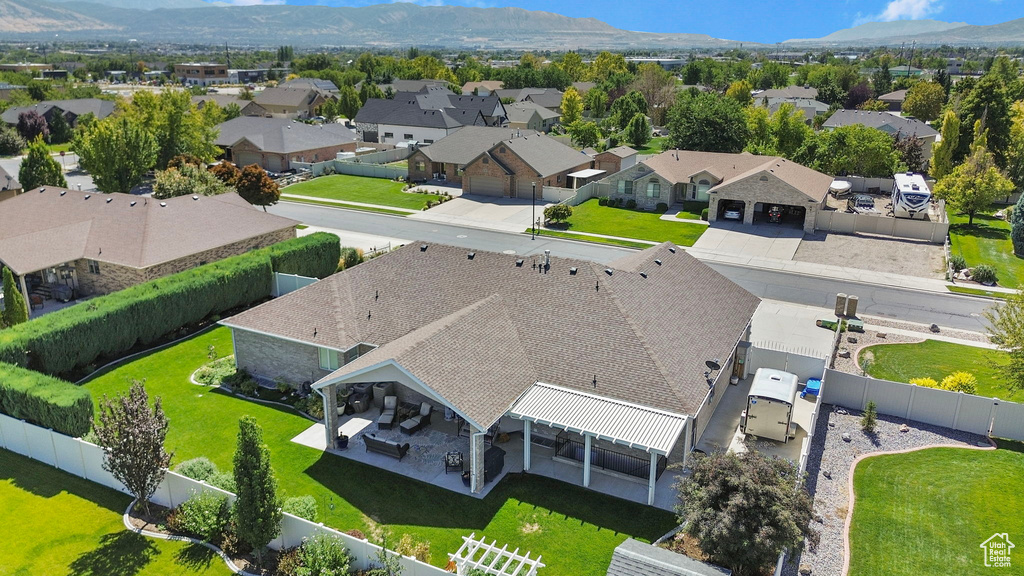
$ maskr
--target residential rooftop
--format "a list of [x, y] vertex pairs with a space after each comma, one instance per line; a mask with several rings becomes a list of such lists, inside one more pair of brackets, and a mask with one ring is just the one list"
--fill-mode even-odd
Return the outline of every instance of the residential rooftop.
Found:
[[914, 136], [921, 138], [937, 136], [938, 131], [921, 121], [913, 118], [902, 117], [888, 112], [883, 112], [839, 109], [822, 125], [826, 128], [834, 128], [852, 125], [862, 125], [883, 131], [891, 135]]
[[259, 149], [268, 152], [287, 154], [356, 142], [359, 138], [354, 131], [339, 123], [328, 123], [313, 125], [284, 118], [272, 118], [240, 116], [218, 125], [219, 135], [214, 144], [223, 147], [232, 147], [244, 139], [249, 141]]

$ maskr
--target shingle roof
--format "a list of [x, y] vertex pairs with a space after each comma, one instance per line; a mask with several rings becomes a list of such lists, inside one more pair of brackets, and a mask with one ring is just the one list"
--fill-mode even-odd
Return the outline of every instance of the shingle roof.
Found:
[[18, 182], [16, 174], [10, 174], [0, 165], [0, 191], [5, 190], [15, 190], [21, 188], [21, 184]]
[[472, 94], [475, 89], [482, 88], [491, 92], [502, 89], [504, 83], [499, 80], [494, 80], [490, 81], [468, 82], [462, 86], [462, 91], [465, 94]]
[[234, 193], [208, 197], [177, 197], [162, 201], [124, 194], [89, 193], [46, 186], [3, 201], [0, 211], [0, 259], [18, 274], [27, 273], [82, 258], [87, 258], [134, 268], [144, 268], [296, 225], [296, 221], [266, 213], [254, 207]]
[[612, 559], [607, 572], [607, 576], [730, 576], [730, 570], [707, 564], [675, 552], [628, 538], [614, 550]]
[[810, 198], [820, 202], [824, 197], [832, 181], [832, 177], [780, 157], [755, 155], [747, 153], [736, 154], [716, 153], [682, 150], [669, 150], [642, 162], [671, 183], [690, 182], [691, 177], [702, 172], [709, 172], [720, 180], [710, 190], [766, 171], [771, 173]]
[[898, 90], [887, 93], [878, 97], [878, 100], [886, 102], [901, 102], [905, 101], [908, 90], [902, 89], [903, 90]]
[[529, 130], [525, 131], [505, 128], [474, 126], [465, 126], [437, 141], [420, 149], [429, 159], [435, 162], [440, 162], [465, 165], [500, 141], [517, 137], [536, 135], [534, 131]]
[[559, 108], [561, 105], [563, 93], [555, 89], [549, 89], [541, 93], [531, 94], [526, 97], [526, 100], [530, 101], [552, 110]]
[[543, 134], [533, 136], [518, 138], [503, 142], [507, 147], [540, 175], [544, 177], [567, 170], [577, 168], [584, 164], [588, 165], [592, 159], [587, 155]]
[[529, 121], [535, 113], [539, 115], [542, 121], [561, 117], [560, 114], [531, 101], [520, 101], [505, 106], [509, 122], [525, 123]]
[[586, 261], [553, 257], [546, 273], [541, 258], [528, 258], [517, 268], [515, 256], [479, 251], [469, 260], [466, 249], [431, 244], [424, 252], [416, 242], [223, 321], [227, 325], [344, 351], [359, 342], [381, 346], [341, 370], [340, 375], [391, 359], [418, 366], [409, 370], [431, 386], [446, 387], [448, 400], [485, 426], [496, 410], [509, 408], [511, 398], [534, 380], [685, 415], [696, 411], [708, 391], [702, 375], [705, 360], [729, 357], [760, 300], [681, 250], [665, 243], [606, 266]]
[[445, 80], [428, 79], [422, 80], [400, 80], [395, 80], [390, 84], [380, 85], [381, 90], [385, 90], [390, 87], [395, 92], [419, 92], [431, 87], [447, 87], [449, 83]]
[[316, 78], [296, 78], [289, 81], [279, 84], [278, 87], [307, 89], [312, 88], [324, 92], [337, 92], [339, 89], [333, 81]]
[[83, 99], [57, 100], [43, 101], [31, 106], [8, 108], [0, 117], [6, 124], [16, 124], [21, 113], [34, 110], [41, 115], [45, 115], [52, 107], [57, 107], [66, 112], [70, 112], [76, 116], [81, 116], [87, 113], [93, 113], [97, 119], [103, 119], [113, 113], [115, 106], [113, 101], [94, 98], [85, 98]]
[[818, 88], [797, 86], [788, 86], [784, 88], [770, 89], [753, 94], [755, 98], [774, 98], [778, 97], [783, 98], [803, 98], [816, 99], [818, 95]]
[[215, 143], [222, 147], [232, 147], [244, 138], [251, 142], [261, 150], [267, 152], [288, 154], [351, 143], [358, 140], [356, 133], [339, 123], [329, 123], [312, 125], [283, 118], [270, 118], [241, 116], [218, 125], [219, 135]]
[[606, 150], [604, 153], [612, 154], [620, 158], [627, 158], [637, 154], [636, 150], [628, 146], [620, 146]]
[[452, 108], [447, 108], [438, 110], [422, 109], [416, 99], [400, 99], [396, 95], [396, 99], [368, 99], [356, 115], [355, 122], [361, 123], [444, 128], [454, 128], [466, 125], [474, 125], [481, 116], [479, 110], [460, 110]]
[[938, 131], [917, 119], [901, 117], [887, 112], [881, 112], [843, 109], [837, 111], [822, 125], [827, 128], [834, 128], [858, 124], [877, 129], [893, 135], [898, 133], [902, 136], [916, 136], [920, 138], [929, 137], [938, 135]]
[[319, 94], [317, 91], [311, 88], [295, 88], [274, 87], [266, 89], [254, 96], [254, 101], [258, 104], [265, 106], [270, 105], [298, 107], [306, 106], [313, 102]]

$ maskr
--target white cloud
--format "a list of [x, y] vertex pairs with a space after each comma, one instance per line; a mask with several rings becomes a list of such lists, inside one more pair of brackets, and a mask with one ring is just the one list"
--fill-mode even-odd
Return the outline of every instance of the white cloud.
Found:
[[855, 21], [855, 25], [876, 21], [917, 20], [942, 12], [943, 7], [939, 0], [891, 0], [878, 15], [862, 16], [859, 12]]

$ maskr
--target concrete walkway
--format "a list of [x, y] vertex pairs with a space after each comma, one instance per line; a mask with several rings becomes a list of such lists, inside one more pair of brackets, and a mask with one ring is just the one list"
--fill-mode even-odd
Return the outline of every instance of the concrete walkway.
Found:
[[[606, 235], [594, 233], [561, 230], [547, 227], [542, 227], [542, 236], [544, 231], [556, 232], [574, 235], [578, 235], [584, 237], [591, 237], [615, 240], [655, 246], [659, 244], [658, 242], [622, 237]], [[585, 238], [581, 238], [581, 240], [585, 240]]]
[[709, 222], [699, 219], [681, 218], [677, 217], [678, 213], [682, 211], [682, 208], [677, 207], [675, 208], [671, 208], [659, 217], [662, 220], [677, 222], [682, 222], [696, 224], [709, 225]]
[[379, 209], [412, 214], [422, 212], [418, 210], [381, 205], [316, 197], [311, 196], [282, 193], [280, 198], [287, 199], [311, 201], [329, 204], [336, 204], [340, 207], [351, 206]]
[[530, 200], [507, 198], [486, 197], [477, 195], [464, 195], [411, 216], [414, 219], [453, 225], [502, 231], [502, 232], [521, 233], [532, 225], [534, 213], [538, 218], [542, 217], [543, 209], [551, 204], [547, 202], [538, 202], [535, 207]]
[[924, 340], [933, 340], [962, 345], [988, 349], [997, 350], [998, 346], [989, 342], [982, 342], [971, 340], [961, 339], [947, 336], [941, 333], [927, 333], [884, 326], [872, 325], [865, 322], [865, 330], [868, 330], [917, 338]]

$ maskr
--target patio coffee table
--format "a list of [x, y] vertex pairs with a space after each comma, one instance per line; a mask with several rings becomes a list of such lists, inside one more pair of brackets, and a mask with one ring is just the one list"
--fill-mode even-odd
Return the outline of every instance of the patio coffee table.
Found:
[[407, 402], [400, 402], [397, 411], [397, 421], [400, 422], [405, 420], [419, 413], [420, 405], [415, 403]]

